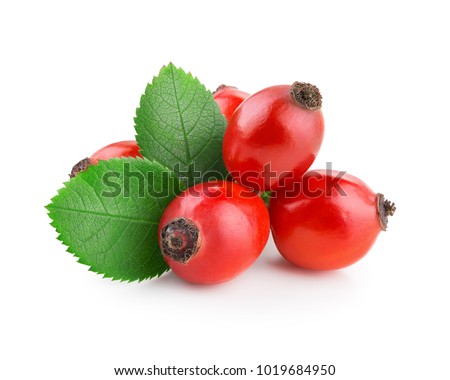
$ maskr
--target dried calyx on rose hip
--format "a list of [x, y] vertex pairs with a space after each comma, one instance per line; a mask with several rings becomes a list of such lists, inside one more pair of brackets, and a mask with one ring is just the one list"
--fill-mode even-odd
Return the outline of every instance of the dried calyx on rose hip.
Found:
[[226, 129], [223, 142], [223, 157], [225, 165], [232, 177], [244, 185], [258, 191], [270, 191], [300, 180], [302, 176], [310, 167], [319, 151], [323, 139], [324, 129], [324, 122], [321, 110], [322, 97], [317, 87], [308, 83], [296, 82], [292, 85], [281, 85], [266, 88], [250, 96], [235, 110]]
[[113, 158], [130, 157], [143, 157], [140, 153], [140, 149], [135, 140], [131, 140], [129, 141], [122, 141], [110, 144], [100, 149], [94, 153], [91, 157], [82, 159], [78, 163], [74, 165], [70, 174], [69, 173], [70, 179], [74, 177], [79, 173], [86, 170], [89, 166], [97, 164], [99, 160], [108, 160]]
[[264, 203], [258, 195], [238, 184], [228, 181], [213, 181], [195, 185], [177, 196], [169, 205], [164, 212], [159, 225], [159, 242], [163, 257], [175, 274], [187, 281], [200, 284], [213, 284], [228, 281], [246, 270], [260, 255], [268, 239], [270, 228], [269, 214]]
[[236, 109], [250, 94], [239, 90], [235, 87], [222, 84], [216, 90], [213, 94], [214, 99], [218, 104], [222, 114], [223, 114], [228, 122], [230, 121], [232, 115]]
[[307, 172], [299, 185], [279, 192], [270, 199], [269, 207], [272, 232], [275, 244], [282, 256], [295, 265], [306, 269], [325, 270], [338, 269], [349, 266], [363, 257], [370, 249], [380, 232], [386, 230], [389, 216], [393, 215], [396, 209], [395, 204], [385, 199], [383, 195], [374, 193], [363, 181], [351, 175], [335, 171], [318, 170]]

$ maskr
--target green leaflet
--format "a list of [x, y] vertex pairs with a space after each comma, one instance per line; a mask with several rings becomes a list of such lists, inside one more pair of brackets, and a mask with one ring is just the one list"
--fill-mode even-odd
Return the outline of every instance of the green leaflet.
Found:
[[266, 205], [267, 207], [269, 204], [269, 203], [271, 195], [271, 191], [265, 191], [267, 192], [262, 192], [260, 195], [260, 196]]
[[157, 232], [158, 224], [164, 209], [180, 190], [180, 184], [172, 172], [157, 162], [144, 159], [125, 158], [102, 161], [68, 181], [47, 207], [53, 225], [59, 234], [59, 239], [67, 246], [69, 251], [79, 258], [79, 262], [89, 266], [90, 270], [116, 280], [131, 281], [148, 279], [162, 274], [169, 269], [159, 250]]
[[151, 84], [148, 84], [144, 94], [141, 98], [140, 105], [136, 112], [135, 122], [136, 138], [143, 156], [156, 160], [170, 169], [189, 186], [213, 178], [225, 178], [226, 172], [222, 158], [222, 144], [223, 136], [226, 126], [226, 121], [212, 95], [197, 79], [170, 63], [161, 69], [159, 76], [154, 78]]

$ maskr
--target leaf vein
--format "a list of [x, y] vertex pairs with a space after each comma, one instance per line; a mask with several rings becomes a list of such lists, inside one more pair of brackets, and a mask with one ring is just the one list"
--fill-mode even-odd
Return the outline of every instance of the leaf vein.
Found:
[[102, 217], [115, 219], [124, 221], [129, 222], [133, 222], [143, 224], [152, 225], [156, 225], [159, 223], [148, 220], [147, 220], [118, 215], [106, 213], [102, 213], [94, 211], [83, 210], [77, 209], [73, 209], [54, 205], [52, 208], [58, 210], [62, 211], [78, 213], [85, 214]]

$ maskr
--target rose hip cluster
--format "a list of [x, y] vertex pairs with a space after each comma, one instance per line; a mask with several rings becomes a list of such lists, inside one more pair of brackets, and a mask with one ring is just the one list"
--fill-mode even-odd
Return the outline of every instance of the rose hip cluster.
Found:
[[[228, 281], [244, 271], [258, 258], [265, 246], [271, 229], [276, 247], [284, 258], [293, 264], [302, 268], [317, 270], [339, 269], [353, 264], [366, 254], [382, 230], [386, 230], [388, 217], [394, 214], [395, 205], [385, 199], [383, 195], [375, 193], [363, 182], [354, 176], [334, 171], [317, 170], [308, 171], [320, 149], [324, 133], [324, 121], [321, 109], [322, 97], [317, 87], [308, 83], [296, 82], [292, 85], [273, 86], [250, 95], [233, 87], [220, 86], [213, 95], [228, 123], [223, 142], [223, 161], [230, 175], [228, 179], [197, 184], [178, 195], [165, 210], [159, 224], [159, 244], [164, 258], [170, 267], [179, 277], [192, 283], [211, 284]], [[140, 156], [137, 144], [131, 140], [107, 146], [73, 167], [72, 175], [101, 159]], [[268, 209], [259, 195], [271, 191]]]

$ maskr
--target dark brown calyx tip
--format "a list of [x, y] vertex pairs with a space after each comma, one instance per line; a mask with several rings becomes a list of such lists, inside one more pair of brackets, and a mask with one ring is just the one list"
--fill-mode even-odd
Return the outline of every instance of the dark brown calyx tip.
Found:
[[69, 175], [70, 179], [74, 177], [81, 172], [85, 171], [88, 167], [92, 165], [92, 163], [90, 159], [89, 158], [85, 158], [80, 161], [75, 165], [74, 165], [70, 174]]
[[221, 84], [221, 85], [217, 87], [217, 88], [213, 93], [213, 95], [222, 90], [226, 88], [231, 88], [236, 89], [238, 88], [234, 86], [224, 85], [226, 84]]
[[171, 220], [161, 231], [160, 238], [162, 251], [163, 255], [181, 263], [186, 264], [198, 251], [201, 244], [200, 233], [198, 228], [193, 221], [182, 217]]
[[312, 84], [301, 82], [294, 82], [291, 87], [290, 92], [291, 96], [296, 103], [306, 109], [312, 111], [321, 109], [322, 103], [322, 97], [318, 88]]
[[381, 227], [383, 231], [386, 231], [388, 223], [388, 218], [389, 216], [393, 216], [396, 210], [396, 208], [395, 203], [391, 202], [385, 198], [383, 194], [378, 193], [377, 196], [377, 210]]

